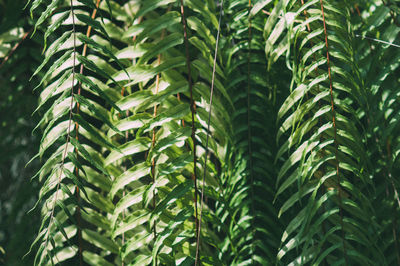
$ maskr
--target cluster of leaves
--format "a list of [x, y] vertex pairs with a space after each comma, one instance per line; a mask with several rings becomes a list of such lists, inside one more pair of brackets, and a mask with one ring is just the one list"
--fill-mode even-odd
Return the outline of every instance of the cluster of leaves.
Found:
[[[395, 23], [395, 13], [384, 3], [355, 3], [351, 1], [336, 4], [329, 1], [316, 0], [312, 1], [281, 1], [282, 6], [276, 5], [272, 12], [268, 26], [266, 45], [267, 56], [276, 54], [276, 47], [281, 47], [290, 59], [288, 66], [292, 71], [291, 92], [280, 108], [277, 115], [282, 124], [277, 134], [277, 139], [288, 136], [278, 152], [277, 159], [283, 154], [290, 155], [281, 168], [277, 177], [278, 189], [276, 198], [285, 193], [290, 195], [280, 209], [279, 216], [291, 218], [282, 236], [278, 259], [291, 263], [330, 264], [391, 265], [400, 263], [397, 235], [399, 228], [396, 222], [399, 212], [397, 191], [398, 186], [393, 175], [398, 140], [396, 131], [397, 123], [394, 106], [388, 106], [381, 100], [387, 95], [397, 94], [394, 89], [384, 87], [384, 82], [398, 82], [396, 76], [388, 77], [397, 66], [397, 62], [384, 60], [386, 68], [375, 65], [393, 48], [365, 42], [363, 37], [373, 40], [372, 36], [392, 41], [396, 39], [398, 28]], [[373, 29], [386, 22], [387, 25], [374, 33]], [[272, 16], [281, 12], [282, 18]], [[286, 23], [287, 31], [282, 29]], [[385, 73], [378, 74], [378, 69]]]
[[34, 27], [35, 37], [43, 30], [44, 59], [33, 75], [38, 78], [39, 102], [36, 112], [42, 115], [34, 131], [42, 131], [39, 153], [35, 157], [44, 162], [35, 177], [42, 183], [36, 207], [41, 208], [42, 219], [39, 233], [32, 246], [37, 248], [35, 264], [108, 265], [241, 265], [298, 264], [392, 265], [400, 263], [398, 215], [400, 204], [397, 160], [400, 149], [398, 92], [397, 88], [399, 66], [395, 43], [399, 30], [397, 1], [262, 0], [258, 1], [142, 0], [123, 1], [99, 0], [34, 0], [30, 7], [31, 15], [42, 9]]
[[[39, 87], [44, 87], [40, 95], [38, 110], [45, 110], [37, 127], [44, 129], [38, 156], [47, 160], [36, 176], [44, 183], [39, 195], [43, 217], [41, 229], [35, 242], [40, 244], [35, 263], [58, 262], [67, 260], [95, 265], [117, 263], [147, 264], [153, 261], [168, 264], [174, 261], [191, 264], [196, 256], [196, 241], [200, 226], [199, 193], [198, 180], [204, 173], [207, 199], [216, 202], [219, 194], [209, 187], [219, 185], [215, 177], [218, 160], [209, 161], [204, 169], [207, 128], [207, 109], [210, 96], [209, 89], [213, 65], [210, 52], [216, 44], [216, 38], [209, 38], [211, 29], [218, 30], [218, 20], [205, 4], [198, 1], [187, 1], [184, 6], [168, 1], [129, 2], [123, 5], [108, 1], [94, 3], [54, 1], [48, 6], [36, 23], [36, 29], [50, 17], [51, 23], [44, 35], [45, 39], [57, 33], [61, 36], [51, 43], [45, 53], [45, 59], [35, 74], [45, 69]], [[215, 114], [212, 120], [212, 130], [219, 136], [209, 140], [209, 149], [216, 158], [224, 157], [225, 132], [229, 132], [228, 110], [221, 106], [232, 106], [229, 96], [220, 80], [225, 74], [217, 67], [216, 87]], [[208, 224], [217, 224], [213, 209], [205, 205], [203, 215], [202, 259], [213, 264], [220, 259], [212, 253], [212, 245], [221, 241], [208, 228]], [[198, 13], [211, 20], [208, 25], [198, 18]], [[34, 1], [32, 10], [43, 2]]]

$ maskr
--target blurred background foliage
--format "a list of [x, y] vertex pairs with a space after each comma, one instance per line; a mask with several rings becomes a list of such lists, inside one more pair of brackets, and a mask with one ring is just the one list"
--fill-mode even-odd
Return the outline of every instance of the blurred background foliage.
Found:
[[[0, 264], [9, 265], [21, 265], [22, 257], [28, 250], [38, 228], [40, 220], [38, 211], [27, 213], [32, 207], [37, 198], [39, 182], [30, 180], [39, 165], [36, 161], [26, 167], [25, 166], [36, 152], [39, 144], [37, 136], [33, 135], [32, 131], [37, 121], [37, 115], [32, 115], [37, 105], [37, 94], [33, 93], [33, 83], [29, 81], [32, 74], [41, 62], [40, 47], [38, 40], [39, 35], [32, 39], [26, 35], [31, 31], [33, 24], [28, 12], [23, 10], [26, 1], [19, 1], [1, 0], [0, 5], [0, 144], [0, 244], [2, 248]], [[34, 256], [29, 254], [25, 265], [32, 265]]]

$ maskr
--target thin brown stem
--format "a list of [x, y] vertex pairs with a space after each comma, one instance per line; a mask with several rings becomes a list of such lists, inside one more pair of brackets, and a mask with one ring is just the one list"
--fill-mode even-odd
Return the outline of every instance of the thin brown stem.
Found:
[[[125, 143], [128, 142], [129, 136], [129, 131], [126, 131], [125, 134]], [[125, 232], [123, 232], [122, 235], [122, 247], [125, 243]], [[126, 91], [126, 87], [122, 87], [121, 94], [121, 96], [124, 96]], [[122, 212], [122, 219], [125, 220], [126, 211], [124, 209]], [[126, 109], [125, 116], [128, 117], [130, 113], [128, 109], [127, 111]], [[132, 60], [132, 64], [134, 65], [136, 64], [136, 60], [134, 57]], [[138, 23], [139, 25], [143, 17], [139, 17], [138, 19]], [[122, 197], [125, 197], [126, 193], [125, 189], [123, 189], [123, 193]], [[137, 37], [135, 34], [132, 38], [133, 41], [135, 41]], [[123, 262], [122, 260], [121, 266], [124, 266], [125, 264], [124, 260]], [[126, 164], [124, 168], [126, 171], [127, 169]], [[121, 117], [121, 114], [118, 114], [119, 117]], [[147, 158], [147, 153], [146, 156]]]
[[[121, 242], [122, 246], [124, 246], [125, 242], [125, 232], [123, 232]], [[127, 130], [125, 133], [125, 143], [128, 142], [129, 134], [129, 133]], [[125, 218], [126, 212], [124, 209], [122, 212], [122, 219], [124, 222]], [[121, 94], [121, 96], [124, 96], [125, 88], [126, 87], [122, 87]], [[123, 188], [122, 197], [124, 198], [126, 194], [125, 188], [124, 190]], [[125, 114], [127, 118], [129, 115], [129, 110], [127, 110]], [[125, 264], [125, 263], [122, 259], [121, 266], [124, 266]], [[127, 169], [126, 164], [124, 167], [123, 167], [126, 172]], [[121, 115], [119, 112], [118, 116], [121, 117]]]
[[[322, 223], [322, 229], [324, 236], [326, 232], [325, 224], [327, 223], [324, 220]], [[317, 78], [319, 75], [319, 70], [318, 66], [314, 68], [314, 72]], [[307, 30], [310, 34], [312, 32], [311, 28], [310, 23], [306, 23]], [[309, 15], [306, 9], [303, 12], [304, 16], [307, 21], [309, 17]], [[320, 116], [318, 119], [318, 126], [321, 127], [322, 125], [322, 120]], [[316, 54], [314, 52], [313, 55], [313, 62], [317, 62]], [[322, 205], [322, 210], [324, 214], [325, 212], [325, 201]], [[329, 190], [333, 188], [324, 182], [324, 185], [327, 186], [327, 190]], [[310, 43], [311, 47], [314, 47], [314, 43], [312, 39], [310, 39]], [[316, 85], [318, 94], [320, 91], [320, 87], [318, 83]], [[321, 107], [321, 102], [322, 101], [318, 100], [318, 104], [319, 110]], [[323, 260], [323, 265], [327, 265], [326, 259]], [[304, 6], [304, 0], [301, 0], [301, 5]], [[309, 99], [309, 96], [307, 91], [306, 94], [306, 98]], [[320, 142], [322, 138], [322, 136], [321, 135], [320, 138]]]
[[[311, 28], [308, 22], [306, 25], [308, 32], [312, 33], [311, 32]], [[306, 10], [303, 11], [305, 18], [306, 16], [306, 21], [308, 18], [308, 14]], [[301, 0], [302, 7], [304, 4], [304, 0]]]
[[195, 218], [195, 222], [196, 236], [197, 236], [199, 232], [198, 223], [198, 219], [197, 200], [198, 196], [197, 181], [197, 161], [196, 148], [197, 144], [196, 137], [195, 119], [196, 107], [193, 97], [193, 87], [191, 73], [191, 69], [189, 49], [189, 45], [187, 33], [187, 24], [185, 16], [184, 9], [183, 0], [181, 0], [181, 11], [182, 21], [184, 33], [184, 38], [186, 58], [186, 62], [188, 75], [188, 81], [190, 93], [190, 103], [192, 126], [191, 124], [192, 131], [191, 136], [193, 144], [193, 160], [194, 164], [193, 171], [194, 191]]
[[[101, 0], [97, 0], [96, 4], [96, 8], [93, 11], [91, 17], [93, 19], [95, 19], [99, 5]], [[86, 56], [87, 54], [87, 48], [88, 46], [86, 42], [83, 47], [82, 54], [82, 56]], [[91, 34], [92, 26], [89, 25], [86, 32], [86, 37], [88, 37], [89, 38]], [[84, 66], [85, 65], [81, 64], [80, 68], [80, 72], [81, 76], [83, 74]], [[81, 92], [81, 81], [79, 84], [78, 91], [79, 96]], [[78, 102], [77, 107], [78, 113], [79, 111], [79, 104]]]
[[[124, 246], [125, 242], [125, 232], [123, 232], [121, 242], [122, 246]], [[129, 133], [127, 130], [125, 133], [125, 143], [128, 142], [129, 134]], [[125, 218], [126, 213], [124, 209], [122, 212], [122, 219], [124, 222]], [[125, 87], [122, 87], [121, 92], [121, 96], [124, 96], [125, 92]], [[126, 193], [125, 189], [123, 189], [122, 193], [123, 193], [122, 197], [125, 197]], [[127, 118], [129, 115], [129, 110], [127, 110], [125, 114]], [[124, 266], [125, 264], [123, 260], [122, 259], [121, 266]], [[127, 169], [126, 164], [123, 168], [125, 172]], [[120, 114], [119, 112], [118, 117], [121, 117], [121, 113]]]
[[[77, 233], [78, 237], [78, 243], [79, 251], [78, 255], [79, 257], [80, 265], [83, 265], [83, 251], [82, 234], [81, 225], [80, 227], [81, 221], [81, 214], [79, 204], [76, 208], [76, 217], [78, 225]], [[101, 0], [97, 0], [96, 5], [96, 7], [93, 11], [91, 17], [93, 20], [95, 17]], [[79, 125], [76, 121], [75, 124], [75, 135], [77, 142], [79, 139]], [[75, 186], [75, 193], [78, 204], [80, 201], [80, 191], [78, 187], [79, 186]], [[85, 43], [83, 47], [82, 56], [86, 56], [87, 52], [87, 44]], [[87, 29], [86, 35], [89, 39], [91, 33], [92, 27], [89, 25]], [[83, 83], [79, 82], [77, 94], [81, 96], [81, 92], [82, 84]], [[76, 166], [75, 168], [75, 172], [76, 178], [79, 178], [79, 170]], [[80, 74], [82, 75], [84, 70], [84, 66], [82, 62], [80, 68]], [[80, 110], [80, 105], [78, 102], [76, 108], [76, 113], [79, 114]], [[79, 157], [79, 153], [77, 149], [75, 149], [75, 152], [78, 160]]]
[[[125, 244], [125, 232], [123, 232], [122, 235], [121, 243], [123, 247]], [[128, 129], [125, 133], [125, 143], [128, 142], [129, 137], [129, 133]], [[121, 92], [121, 96], [124, 96], [126, 91], [127, 91], [125, 87], [122, 87]], [[122, 213], [122, 219], [124, 222], [126, 214], [126, 210], [123, 210]], [[130, 113], [129, 110], [126, 110], [125, 115], [125, 117], [129, 117]], [[134, 65], [136, 64], [136, 60], [134, 57], [132, 60], [132, 64]], [[126, 193], [125, 189], [123, 189], [122, 196], [123, 197], [125, 197]], [[139, 25], [143, 17], [139, 17], [138, 21]], [[136, 35], [132, 37], [132, 40], [135, 41], [137, 37]], [[121, 266], [124, 266], [125, 264], [125, 263], [122, 259]], [[127, 166], [125, 164], [124, 167], [123, 167], [125, 171], [127, 170]], [[118, 116], [121, 117], [121, 115], [119, 112]], [[147, 152], [145, 157], [146, 158], [147, 156]]]
[[65, 162], [66, 154], [67, 156], [68, 147], [71, 137], [71, 129], [73, 109], [74, 100], [74, 89], [75, 77], [76, 55], [76, 37], [75, 20], [73, 0], [70, 0], [70, 10], [72, 17], [72, 23], [73, 45], [73, 54], [72, 77], [71, 89], [70, 98], [71, 96], [69, 111], [69, 117], [67, 131], [67, 137], [64, 152], [63, 150], [62, 160], [59, 168], [60, 172], [58, 176], [56, 191], [54, 198], [54, 201], [52, 207], [48, 229], [46, 234], [45, 247], [46, 248], [48, 244], [50, 234], [50, 230], [53, 223], [54, 217], [55, 208], [57, 200], [61, 182], [61, 178]]
[[[318, 65], [314, 70], [315, 73], [318, 78], [319, 75], [319, 70]], [[306, 24], [307, 30], [310, 34], [311, 32], [311, 27], [309, 23]], [[308, 13], [307, 10], [304, 10], [303, 12], [306, 19], [307, 21], [308, 17]], [[313, 54], [313, 58], [314, 62], [317, 62], [316, 54], [314, 52]], [[314, 43], [312, 39], [310, 39], [310, 44], [312, 48], [314, 45]], [[317, 84], [317, 91], [320, 92], [319, 84]], [[319, 123], [321, 127], [321, 118], [319, 118]], [[301, 4], [304, 5], [304, 0], [301, 0]], [[318, 101], [319, 107], [321, 107], [321, 105], [320, 101]], [[308, 91], [306, 94], [306, 95], [308, 99]]]
[[[155, 173], [156, 165], [155, 158], [152, 158], [151, 165], [152, 181], [154, 185], [156, 180]], [[157, 129], [153, 128], [152, 133], [152, 148], [154, 148], [156, 141], [156, 130]], [[156, 89], [155, 94], [158, 94], [160, 81], [160, 74], [157, 74], [156, 79]], [[153, 194], [153, 207], [155, 210], [156, 206], [156, 192], [154, 187]], [[156, 222], [155, 220], [153, 226], [153, 231], [154, 237], [156, 240], [157, 235], [157, 231]], [[157, 116], [158, 107], [157, 103], [154, 107], [153, 112], [153, 117]], [[157, 65], [161, 65], [161, 54], [159, 54], [157, 58]], [[161, 36], [161, 40], [163, 40], [165, 35], [165, 29], [164, 29]], [[157, 266], [158, 262], [156, 257], [155, 265]], [[171, 9], [169, 8], [167, 12]]]
[[21, 44], [27, 37], [32, 31], [34, 29], [32, 28], [27, 32], [26, 32], [18, 42], [13, 47], [9, 52], [6, 57], [5, 57], [0, 65], [0, 70], [3, 66], [9, 59]]
[[212, 110], [212, 106], [214, 90], [214, 83], [215, 79], [216, 65], [220, 35], [220, 28], [224, 1], [222, 0], [220, 8], [220, 15], [219, 13], [218, 29], [214, 57], [213, 65], [213, 69], [211, 82], [210, 95], [209, 108], [208, 115], [206, 139], [205, 154], [203, 173], [200, 204], [200, 211], [199, 228], [198, 232], [196, 236], [196, 247], [195, 266], [199, 263], [200, 247], [201, 228], [202, 222], [203, 205], [204, 201], [204, 195], [205, 179], [207, 172], [207, 162], [209, 149], [208, 148], [209, 139], [210, 131], [210, 125]]
[[338, 147], [337, 135], [336, 118], [334, 101], [333, 88], [330, 60], [330, 56], [328, 40], [328, 36], [325, 18], [324, 8], [323, 4], [323, 0], [320, 0], [321, 11], [322, 13], [324, 31], [325, 39], [325, 44], [327, 52], [326, 53], [328, 72], [329, 84], [331, 104], [332, 120], [334, 132], [335, 157], [336, 171], [337, 181], [338, 185], [338, 189], [339, 207], [341, 227], [342, 237], [343, 250], [344, 254], [345, 264], [349, 266], [346, 252], [345, 243], [345, 235], [343, 223], [343, 210], [342, 203], [341, 186], [341, 182], [339, 170]]
[[[125, 243], [125, 232], [123, 232], [121, 242], [121, 243], [123, 247]], [[127, 141], [128, 143], [129, 133], [127, 130], [125, 133], [125, 144]], [[122, 212], [122, 219], [124, 222], [125, 218], [126, 212], [124, 209]], [[125, 87], [122, 87], [121, 92], [121, 96], [124, 96], [125, 91]], [[126, 192], [124, 188], [122, 192], [122, 197], [124, 198], [126, 194]], [[129, 115], [129, 110], [126, 110], [125, 114], [127, 118]], [[121, 266], [124, 266], [125, 264], [125, 263], [122, 259]], [[127, 168], [126, 165], [124, 165], [123, 168], [126, 172]], [[121, 113], [120, 114], [119, 112], [118, 117], [121, 117]]]

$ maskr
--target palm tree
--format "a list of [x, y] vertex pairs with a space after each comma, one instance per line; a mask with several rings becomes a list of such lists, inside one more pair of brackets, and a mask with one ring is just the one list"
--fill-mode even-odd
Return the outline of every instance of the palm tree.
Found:
[[400, 265], [399, 224], [399, 169], [397, 160], [400, 151], [398, 89], [399, 60], [398, 56], [399, 8], [397, 1], [262, 0], [258, 1], [141, 0], [121, 1], [56, 0], [52, 1], [35, 0], [28, 5], [35, 22], [31, 30], [34, 38], [42, 37], [43, 57], [34, 72], [35, 91], [39, 91], [36, 113], [41, 116], [34, 130], [41, 140], [38, 154], [31, 160], [42, 165], [32, 180], [41, 184], [38, 201], [34, 207], [42, 212], [40, 228], [31, 248], [36, 251], [35, 265], [281, 265]]

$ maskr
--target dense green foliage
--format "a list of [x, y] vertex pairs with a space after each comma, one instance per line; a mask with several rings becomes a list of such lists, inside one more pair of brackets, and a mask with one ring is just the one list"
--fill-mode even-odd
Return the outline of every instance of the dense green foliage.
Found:
[[[0, 148], [6, 153], [1, 159], [0, 248], [2, 262], [19, 266], [24, 245], [33, 244], [23, 264], [43, 265], [400, 265], [400, 233], [399, 164], [400, 144], [399, 63], [400, 1], [332, 0], [224, 0], [128, 0], [32, 0], [25, 9], [18, 1], [0, 1], [0, 13], [4, 10], [0, 33], [0, 87], [1, 129]], [[38, 230], [35, 240], [20, 235], [33, 230]], [[29, 156], [33, 157], [28, 167], [21, 171]], [[30, 118], [32, 110], [37, 121], [35, 125]], [[36, 168], [30, 184], [28, 176]], [[22, 12], [6, 12], [15, 8]]]

